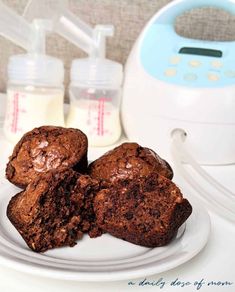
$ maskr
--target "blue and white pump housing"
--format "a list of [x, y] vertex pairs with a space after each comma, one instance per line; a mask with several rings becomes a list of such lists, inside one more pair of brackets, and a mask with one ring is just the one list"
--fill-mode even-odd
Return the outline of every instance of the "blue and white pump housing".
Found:
[[180, 36], [175, 32], [174, 25], [178, 16], [194, 8], [208, 7], [221, 8], [235, 15], [235, 0], [176, 0], [163, 8], [150, 20], [136, 42], [127, 62], [122, 109], [122, 116], [125, 132], [130, 140], [135, 140], [154, 149], [167, 159], [171, 159], [170, 152], [171, 136], [174, 129], [183, 129], [187, 134], [187, 138], [184, 143], [185, 147], [192, 153], [197, 161], [202, 164], [229, 164], [235, 162], [235, 41], [224, 42], [206, 41], [191, 39]]

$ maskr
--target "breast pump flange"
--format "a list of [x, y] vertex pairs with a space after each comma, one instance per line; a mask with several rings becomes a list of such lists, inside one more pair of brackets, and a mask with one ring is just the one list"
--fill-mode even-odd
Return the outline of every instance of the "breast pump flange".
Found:
[[78, 59], [73, 60], [71, 65], [69, 90], [70, 100], [70, 107], [68, 116], [66, 122], [67, 127], [79, 128], [88, 136], [89, 146], [106, 146], [115, 143], [119, 138], [121, 134], [120, 111], [121, 88], [123, 77], [123, 70], [122, 65], [106, 58], [106, 38], [112, 36], [115, 28], [111, 25], [97, 25], [93, 28], [71, 12], [68, 8], [67, 1], [61, 0], [30, 0], [24, 12], [24, 17], [30, 22], [37, 17], [47, 19], [53, 23], [53, 31], [55, 32], [88, 54], [88, 58]]
[[6, 137], [10, 142], [15, 143], [28, 131], [35, 127], [38, 127], [46, 124], [58, 126], [64, 126], [64, 121], [63, 109], [64, 91], [63, 83], [64, 77], [64, 69], [62, 61], [56, 58], [46, 55], [46, 32], [51, 31], [51, 21], [42, 19], [35, 19], [32, 23], [26, 22], [24, 18], [20, 16], [1, 2], [0, 3], [0, 34], [28, 52], [26, 54], [14, 55], [10, 57], [7, 70], [8, 75], [7, 90], [7, 103], [3, 129]]
[[[211, 6], [217, 8], [221, 8], [235, 15], [235, 0], [222, 1], [218, 0], [176, 0], [163, 8], [150, 20], [134, 45], [126, 65], [124, 91], [122, 107], [122, 119], [124, 128], [128, 138], [152, 147], [164, 157], [171, 161], [170, 147], [172, 139], [172, 132], [176, 129], [183, 129], [187, 134], [187, 138], [184, 143], [199, 163], [215, 165], [235, 163], [235, 157], [235, 53], [235, 42], [214, 42], [188, 39], [177, 35], [174, 29], [175, 19], [183, 13], [195, 8]], [[215, 56], [200, 55], [199, 51], [189, 54], [180, 54], [181, 48], [195, 48], [202, 49], [202, 54], [208, 53], [219, 54]], [[221, 51], [222, 56], [218, 57]]]

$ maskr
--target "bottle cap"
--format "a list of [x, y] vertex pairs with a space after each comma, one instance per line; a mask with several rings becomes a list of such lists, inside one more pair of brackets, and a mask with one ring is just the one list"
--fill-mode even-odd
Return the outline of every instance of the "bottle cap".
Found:
[[77, 59], [72, 62], [71, 71], [70, 73], [71, 83], [79, 84], [85, 86], [90, 86], [117, 87], [121, 86], [123, 79], [123, 66], [119, 63], [107, 59], [97, 58], [86, 58], [82, 59]]
[[10, 57], [8, 65], [8, 78], [10, 82], [21, 84], [29, 84], [42, 85], [55, 86], [59, 86], [63, 84], [64, 76], [64, 67], [62, 61], [56, 58], [50, 56], [37, 54], [24, 54], [20, 55], [15, 55]]

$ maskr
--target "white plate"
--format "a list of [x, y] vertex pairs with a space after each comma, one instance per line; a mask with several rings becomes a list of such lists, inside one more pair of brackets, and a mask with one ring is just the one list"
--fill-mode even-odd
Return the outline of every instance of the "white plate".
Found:
[[210, 220], [208, 215], [201, 206], [193, 203], [193, 212], [185, 224], [180, 229], [177, 236], [168, 246], [157, 248], [147, 248], [138, 246], [113, 237], [106, 234], [96, 239], [90, 239], [87, 235], [73, 248], [67, 247], [56, 249], [40, 254], [31, 251], [26, 245], [21, 237], [6, 217], [6, 208], [10, 198], [20, 190], [13, 186], [5, 180], [0, 180], [0, 260], [2, 264], [17, 270], [28, 273], [47, 277], [67, 280], [90, 281], [111, 281], [129, 279], [151, 275], [172, 269], [186, 262], [196, 255], [206, 245], [210, 231]]

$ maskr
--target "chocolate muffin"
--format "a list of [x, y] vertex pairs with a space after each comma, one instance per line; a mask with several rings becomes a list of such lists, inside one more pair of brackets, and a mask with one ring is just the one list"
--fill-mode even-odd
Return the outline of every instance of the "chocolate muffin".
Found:
[[68, 129], [60, 127], [48, 126], [44, 126], [42, 127], [33, 129], [33, 130], [25, 134], [16, 145], [10, 158], [6, 168], [6, 177], [9, 181], [18, 186], [24, 188], [36, 179], [39, 174], [46, 173], [56, 169], [58, 171], [62, 171], [71, 168], [82, 173], [86, 172], [87, 168], [87, 153], [88, 143], [86, 135], [78, 129]]
[[131, 179], [139, 177], [145, 177], [152, 173], [152, 172], [156, 172], [165, 177], [169, 179], [173, 179], [173, 172], [169, 164], [164, 160], [159, 157], [155, 152], [150, 149], [142, 147], [136, 143], [125, 143], [121, 145], [108, 152], [95, 161], [89, 165], [88, 169], [88, 173], [94, 178], [101, 179], [109, 181], [114, 182], [119, 179]]
[[95, 225], [93, 207], [93, 198], [95, 194], [99, 189], [99, 182], [86, 175], [81, 175], [71, 170], [60, 173], [53, 172], [41, 175], [38, 179], [34, 181], [27, 186], [26, 190], [19, 193], [12, 198], [7, 209], [7, 215], [9, 219], [21, 235], [29, 247], [34, 251], [39, 252], [43, 252], [49, 249], [62, 246], [74, 246], [77, 240], [82, 238], [84, 232], [91, 232], [93, 237], [100, 235], [99, 230]]
[[154, 172], [146, 178], [141, 178], [133, 180], [120, 180], [118, 184], [111, 185], [109, 189], [101, 190], [96, 196], [94, 202], [94, 208], [96, 215], [97, 223], [100, 228], [114, 236], [135, 244], [148, 247], [157, 247], [167, 245], [177, 233], [178, 228], [183, 224], [190, 215], [192, 211], [192, 207], [188, 201], [184, 199], [178, 187], [170, 180]]

